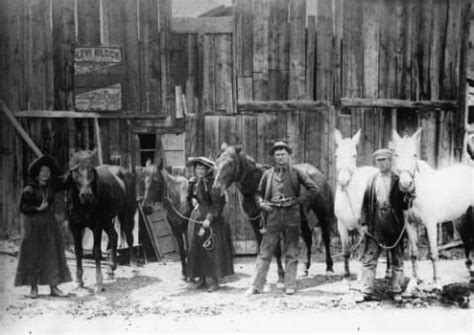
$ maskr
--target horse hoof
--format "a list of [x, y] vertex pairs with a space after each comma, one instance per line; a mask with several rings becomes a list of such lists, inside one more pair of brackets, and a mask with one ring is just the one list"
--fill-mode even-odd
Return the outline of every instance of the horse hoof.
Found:
[[94, 294], [98, 294], [105, 291], [105, 290], [106, 289], [101, 286], [95, 286], [94, 289]]
[[84, 282], [78, 282], [74, 283], [74, 289], [79, 289], [84, 288]]
[[[336, 274], [334, 270], [327, 270], [326, 272], [326, 276], [331, 277], [336, 276]], [[347, 276], [350, 277], [350, 274]]]
[[282, 282], [277, 282], [276, 287], [278, 289], [285, 289], [285, 284]]
[[307, 277], [309, 273], [309, 271], [308, 270], [304, 270], [303, 273], [303, 277]]

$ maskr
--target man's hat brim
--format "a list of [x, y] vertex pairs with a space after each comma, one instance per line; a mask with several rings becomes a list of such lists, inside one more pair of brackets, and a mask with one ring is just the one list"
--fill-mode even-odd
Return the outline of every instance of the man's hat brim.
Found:
[[37, 177], [42, 166], [47, 166], [50, 168], [52, 176], [57, 176], [61, 174], [61, 169], [59, 165], [59, 164], [55, 158], [49, 155], [42, 155], [44, 156], [38, 158], [31, 163], [28, 169], [28, 172], [31, 179], [33, 179]]
[[271, 155], [273, 156], [275, 151], [278, 150], [284, 149], [285, 150], [291, 155], [292, 154], [292, 150], [288, 144], [281, 142], [276, 142], [269, 151], [269, 155]]
[[193, 166], [193, 168], [196, 164], [200, 164], [212, 169], [215, 169], [216, 167], [214, 162], [209, 159], [205, 157], [190, 157], [187, 162], [186, 165], [189, 166]]

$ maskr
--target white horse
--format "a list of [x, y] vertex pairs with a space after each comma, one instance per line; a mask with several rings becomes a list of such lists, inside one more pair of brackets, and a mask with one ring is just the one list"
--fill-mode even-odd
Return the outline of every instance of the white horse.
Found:
[[[392, 141], [394, 152], [395, 168], [399, 175], [400, 189], [413, 197], [412, 205], [408, 211], [409, 221], [420, 221], [426, 226], [429, 242], [430, 252], [433, 268], [433, 278], [435, 285], [439, 279], [437, 267], [438, 256], [437, 241], [437, 223], [455, 220], [465, 214], [469, 206], [474, 206], [474, 168], [459, 164], [435, 170], [426, 163], [418, 158], [421, 127], [413, 135], [401, 138], [397, 132], [393, 131]], [[407, 224], [407, 232], [412, 229], [412, 224]]]
[[337, 177], [337, 184], [335, 196], [335, 214], [337, 218], [337, 226], [341, 239], [344, 258], [344, 277], [350, 277], [349, 260], [351, 252], [350, 245], [350, 232], [357, 231], [362, 239], [360, 220], [363, 197], [365, 191], [369, 180], [378, 172], [377, 168], [369, 166], [356, 167], [357, 155], [357, 147], [361, 133], [361, 129], [351, 138], [347, 138], [343, 139], [339, 130], [335, 129], [335, 140], [337, 148], [335, 154]]

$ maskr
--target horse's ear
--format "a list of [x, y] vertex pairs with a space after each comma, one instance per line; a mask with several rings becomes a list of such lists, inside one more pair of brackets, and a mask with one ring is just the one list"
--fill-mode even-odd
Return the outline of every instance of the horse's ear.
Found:
[[396, 145], [401, 139], [401, 138], [396, 130], [393, 130], [392, 133], [392, 142], [395, 147]]
[[243, 147], [243, 145], [241, 144], [239, 144], [235, 146], [235, 149], [238, 154], [242, 151]]
[[228, 144], [225, 142], [223, 142], [221, 146], [221, 150], [223, 151], [227, 149], [228, 148]]
[[343, 139], [341, 133], [338, 129], [334, 129], [334, 136], [336, 145], [340, 145], [339, 144]]
[[417, 130], [412, 137], [413, 138], [417, 141], [419, 142], [421, 138], [422, 127], [421, 129], [421, 127], [417, 129]]
[[356, 134], [352, 137], [352, 141], [353, 141], [355, 145], [359, 145], [358, 144], [360, 140], [361, 133], [361, 129], [359, 129]]
[[151, 160], [149, 159], [147, 159], [145, 166], [146, 167], [150, 167], [152, 164]]

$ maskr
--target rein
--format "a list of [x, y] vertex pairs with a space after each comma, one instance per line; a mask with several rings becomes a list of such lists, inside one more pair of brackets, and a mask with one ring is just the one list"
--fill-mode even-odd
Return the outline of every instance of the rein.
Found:
[[[407, 222], [406, 218], [405, 218], [403, 227], [401, 232], [395, 243], [390, 246], [386, 246], [383, 244], [377, 241], [376, 237], [373, 235], [367, 232], [366, 233], [367, 236], [373, 239], [378, 246], [385, 250], [390, 250], [396, 247], [402, 238], [404, 233], [406, 229]], [[397, 216], [395, 214], [394, 216], [398, 223], [400, 223]]]
[[[205, 229], [202, 225], [204, 221], [200, 221], [192, 219], [181, 214], [174, 205], [169, 195], [169, 189], [167, 184], [165, 182], [166, 188], [166, 198], [169, 203], [169, 205], [175, 214], [179, 216], [179, 217], [188, 221], [191, 222], [201, 225], [202, 228]], [[211, 226], [209, 226], [210, 233], [208, 238], [204, 241], [202, 245], [205, 250], [211, 251], [214, 249], [215, 243], [215, 234]], [[166, 177], [162, 171], [160, 171], [164, 180], [166, 180]]]
[[[406, 229], [406, 224], [407, 220], [405, 218], [404, 223], [404, 225], [401, 232], [399, 236], [394, 244], [390, 246], [386, 246], [377, 241], [376, 237], [373, 235], [367, 232], [364, 234], [366, 235], [374, 240], [376, 244], [380, 247], [385, 250], [389, 250], [395, 248], [398, 244], [403, 236], [404, 233]], [[347, 187], [343, 189], [343, 191], [347, 198], [352, 215], [355, 221], [356, 217], [355, 212], [353, 206], [353, 205], [349, 196]], [[364, 238], [360, 238], [357, 244], [353, 247], [351, 251], [351, 255], [359, 248]], [[411, 207], [414, 197], [409, 197], [411, 198], [411, 202], [409, 207]], [[397, 216], [393, 215], [399, 224], [400, 223]]]
[[352, 202], [348, 193], [347, 186], [343, 191], [346, 195], [349, 205], [352, 215], [355, 221], [357, 219], [355, 213]]

